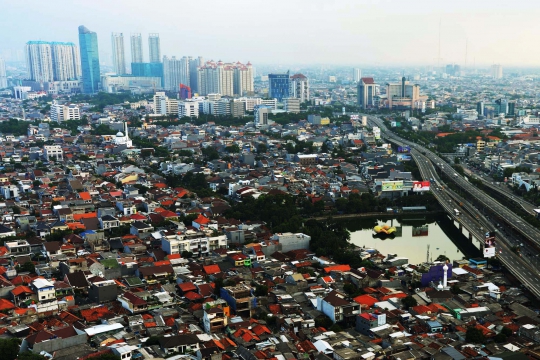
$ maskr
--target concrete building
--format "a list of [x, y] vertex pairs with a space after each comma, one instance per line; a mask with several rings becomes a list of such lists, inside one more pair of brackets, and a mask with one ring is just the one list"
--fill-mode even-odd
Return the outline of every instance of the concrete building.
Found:
[[224, 287], [220, 289], [220, 297], [227, 302], [234, 314], [243, 318], [251, 318], [253, 315], [256, 308], [256, 298], [252, 294], [252, 289], [248, 286], [244, 284], [239, 284], [235, 286]]
[[264, 126], [269, 124], [269, 120], [268, 115], [269, 117], [270, 109], [265, 105], [256, 105], [254, 108], [255, 119], [254, 120], [255, 127], [257, 127]]
[[183, 84], [189, 87], [190, 86], [189, 65], [190, 59], [187, 57], [183, 57], [180, 59], [178, 59], [174, 56], [170, 58], [164, 55], [163, 60], [163, 65], [164, 89], [170, 91], [178, 92], [180, 88], [180, 84]]
[[278, 101], [282, 101], [282, 99], [289, 97], [290, 87], [290, 81], [289, 72], [283, 74], [268, 74], [269, 88], [268, 97], [278, 99]]
[[28, 79], [39, 82], [48, 82], [54, 80], [52, 54], [51, 45], [49, 42], [41, 41], [28, 41], [25, 49], [26, 59], [26, 63], [28, 74]]
[[353, 74], [352, 79], [354, 83], [358, 83], [360, 81], [361, 77], [361, 69], [357, 68], [353, 68]]
[[503, 70], [502, 65], [498, 64], [495, 64], [491, 66], [491, 76], [495, 79], [501, 79], [503, 76]]
[[110, 93], [114, 93], [120, 90], [135, 90], [146, 93], [154, 92], [155, 87], [162, 82], [160, 77], [133, 76], [127, 75], [117, 76], [119, 75], [106, 75], [102, 77], [102, 84], [103, 90]]
[[142, 63], [143, 61], [142, 39], [142, 37], [140, 33], [134, 33], [130, 35], [131, 55], [131, 63]]
[[284, 108], [286, 112], [295, 113], [300, 113], [300, 107], [301, 99], [297, 98], [287, 98], [283, 100], [284, 102]]
[[7, 86], [7, 79], [6, 68], [4, 59], [0, 58], [0, 89], [6, 88]]
[[365, 77], [360, 79], [357, 86], [357, 103], [362, 109], [366, 109], [374, 107], [375, 105], [376, 85], [373, 78], [369, 77]]
[[52, 103], [50, 113], [52, 121], [60, 122], [68, 120], [80, 120], [80, 112], [79, 107], [74, 104], [60, 104], [55, 101]]
[[223, 96], [243, 96], [252, 94], [254, 90], [252, 63], [243, 64], [239, 62], [235, 63], [224, 63], [221, 61], [216, 62], [212, 61], [208, 61], [197, 68], [197, 90], [200, 95], [207, 95], [213, 93], [217, 93]]
[[193, 117], [198, 118], [199, 114], [199, 103], [195, 101], [179, 101], [178, 104], [178, 114], [179, 118], [186, 117]]
[[123, 75], [127, 73], [126, 70], [125, 51], [124, 42], [124, 38], [123, 33], [112, 33], [111, 38], [112, 48], [113, 64], [114, 70], [117, 75]]
[[303, 249], [309, 250], [309, 245], [311, 237], [305, 234], [301, 233], [293, 233], [287, 232], [289, 233], [278, 233], [273, 235], [272, 240], [277, 240], [282, 246], [282, 252], [287, 252], [292, 250], [296, 250]]
[[44, 158], [48, 161], [54, 160], [55, 161], [63, 161], [63, 150], [61, 146], [59, 145], [45, 145], [44, 148]]
[[150, 33], [148, 38], [149, 52], [149, 62], [154, 63], [161, 62], [161, 56], [160, 41], [159, 34], [157, 33]]
[[81, 62], [79, 48], [73, 43], [51, 42], [51, 50], [53, 73], [53, 77], [55, 81], [64, 81], [80, 79], [81, 77]]
[[80, 25], [78, 29], [79, 35], [79, 43], [81, 64], [82, 84], [82, 92], [88, 94], [93, 94], [99, 92], [100, 76], [100, 68], [97, 35], [96, 33], [91, 31], [84, 26]]
[[297, 98], [301, 102], [310, 101], [310, 96], [309, 79], [302, 74], [296, 74], [291, 76], [290, 83], [289, 98]]
[[407, 81], [405, 77], [402, 77], [401, 82], [397, 83], [387, 83], [386, 87], [387, 107], [391, 109], [413, 109], [415, 105], [420, 99], [420, 89], [419, 85], [415, 84], [411, 84]]

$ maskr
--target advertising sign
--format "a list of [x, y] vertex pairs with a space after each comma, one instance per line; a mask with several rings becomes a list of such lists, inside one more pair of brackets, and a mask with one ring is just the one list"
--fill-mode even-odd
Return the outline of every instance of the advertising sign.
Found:
[[414, 183], [413, 181], [413, 186], [412, 190], [415, 192], [419, 192], [428, 191], [430, 190], [430, 181], [415, 181]]
[[403, 181], [401, 180], [399, 181], [382, 181], [381, 185], [381, 189], [383, 192], [386, 191], [399, 191], [403, 190]]
[[423, 225], [425, 226], [415, 227], [413, 225], [412, 231], [412, 235], [413, 237], [417, 237], [428, 236], [428, 225]]
[[397, 154], [397, 161], [409, 161], [411, 160], [411, 156], [407, 154]]
[[398, 149], [398, 153], [409, 153], [410, 151], [410, 147], [408, 146], [399, 146]]
[[493, 232], [489, 232], [485, 234], [487, 235], [486, 236], [484, 244], [484, 257], [488, 258], [489, 257], [494, 257], [496, 254], [496, 248], [495, 233]]
[[353, 115], [350, 115], [350, 119], [351, 121], [354, 120], [359, 120], [359, 115], [355, 114], [351, 114]]

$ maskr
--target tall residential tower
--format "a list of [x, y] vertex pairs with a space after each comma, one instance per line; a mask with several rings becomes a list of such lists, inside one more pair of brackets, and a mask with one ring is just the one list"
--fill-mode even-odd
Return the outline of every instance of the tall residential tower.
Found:
[[150, 63], [154, 63], [161, 62], [160, 37], [159, 39], [159, 33], [150, 33], [149, 36], [148, 40], [149, 48], [149, 61]]
[[131, 34], [130, 40], [131, 50], [131, 63], [142, 63], [143, 61], [142, 39], [142, 37], [140, 33], [133, 33], [135, 34]]
[[0, 89], [6, 88], [7, 86], [7, 79], [5, 63], [4, 59], [0, 58]]
[[49, 42], [41, 41], [29, 41], [26, 45], [26, 61], [29, 80], [40, 82], [49, 82], [54, 80], [53, 69], [53, 65], [51, 45]]
[[79, 35], [79, 43], [81, 64], [82, 80], [82, 87], [83, 93], [91, 94], [99, 92], [100, 72], [99, 56], [97, 34], [91, 31], [86, 27], [81, 25], [78, 29]]
[[123, 33], [112, 33], [111, 38], [112, 47], [113, 63], [114, 70], [117, 75], [125, 75], [126, 73], [125, 50]]

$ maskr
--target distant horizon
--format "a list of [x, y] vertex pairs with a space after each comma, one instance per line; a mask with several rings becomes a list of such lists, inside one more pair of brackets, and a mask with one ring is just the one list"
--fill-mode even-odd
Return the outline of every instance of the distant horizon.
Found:
[[509, 9], [507, 1], [497, 0], [455, 1], [444, 3], [427, 0], [411, 0], [406, 3], [398, 1], [342, 0], [336, 3], [320, 0], [274, 1], [271, 6], [259, 0], [234, 0], [230, 2], [212, 1], [202, 4], [190, 2], [154, 1], [149, 15], [147, 2], [120, 0], [114, 1], [70, 2], [52, 0], [44, 4], [35, 2], [14, 2], [4, 8], [0, 20], [0, 56], [11, 62], [9, 54], [23, 51], [27, 41], [53, 41], [78, 43], [78, 26], [83, 25], [98, 35], [101, 63], [111, 64], [111, 33], [120, 32], [124, 34], [126, 65], [131, 62], [129, 37], [131, 33], [141, 33], [143, 41], [143, 60], [148, 61], [148, 33], [160, 34], [162, 56], [202, 56], [206, 59], [251, 62], [257, 66], [277, 66], [282, 63], [315, 66], [330, 64], [355, 67], [390, 66], [412, 67], [456, 64], [469, 69], [475, 62], [476, 68], [499, 64], [505, 67], [528, 68], [539, 67], [540, 50], [535, 45], [536, 20], [540, 14], [540, 9], [534, 2], [516, 0]]

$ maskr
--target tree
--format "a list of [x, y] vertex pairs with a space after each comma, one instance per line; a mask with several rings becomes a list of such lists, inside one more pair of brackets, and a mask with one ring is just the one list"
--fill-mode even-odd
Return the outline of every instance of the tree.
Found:
[[436, 261], [445, 262], [451, 260], [445, 255], [442, 254], [438, 256], [436, 260]]
[[265, 144], [260, 143], [259, 145], [258, 143], [257, 149], [257, 153], [262, 154], [267, 152], [267, 148]]
[[417, 302], [415, 298], [410, 295], [401, 300], [402, 303], [407, 309], [411, 307], [417, 306]]
[[341, 326], [337, 324], [333, 324], [329, 329], [329, 330], [338, 333], [336, 332], [341, 332], [342, 330]]
[[322, 327], [326, 329], [329, 329], [333, 324], [332, 320], [327, 316], [325, 315], [324, 315], [317, 317], [315, 320], [315, 326], [318, 327]]
[[159, 345], [159, 341], [161, 337], [159, 336], [151, 336], [146, 340], [145, 345], [146, 346]]
[[0, 354], [2, 354], [2, 359], [8, 360], [12, 360], [16, 359], [19, 352], [20, 346], [20, 339], [16, 338], [12, 338], [8, 339], [0, 339]]
[[240, 151], [240, 147], [236, 144], [232, 144], [234, 145], [227, 146], [225, 149], [227, 152], [232, 153], [239, 153]]
[[485, 342], [485, 337], [482, 332], [482, 331], [473, 326], [471, 326], [467, 329], [466, 334], [466, 341], [472, 343], [476, 343], [480, 344]]

